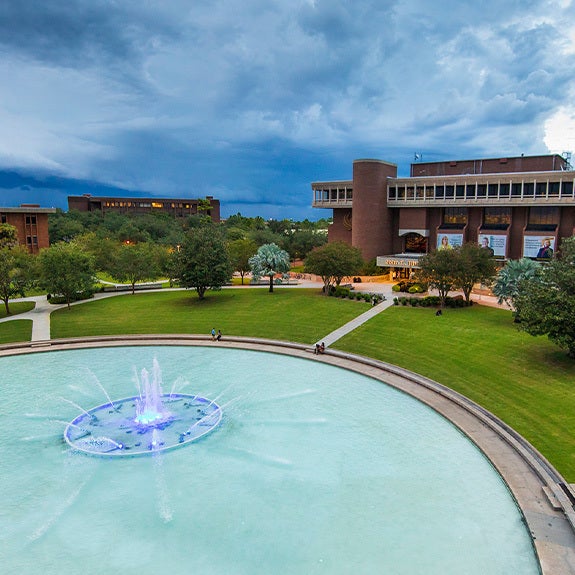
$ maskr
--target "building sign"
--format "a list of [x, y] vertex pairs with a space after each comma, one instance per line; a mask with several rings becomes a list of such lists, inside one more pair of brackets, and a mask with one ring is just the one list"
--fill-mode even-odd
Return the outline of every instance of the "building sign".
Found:
[[555, 237], [553, 236], [543, 235], [545, 236], [524, 236], [523, 241], [523, 257], [542, 259], [549, 259], [553, 257], [555, 246]]
[[457, 246], [461, 246], [463, 242], [463, 234], [439, 233], [437, 237], [437, 250], [446, 249], [451, 249]]
[[492, 251], [492, 255], [499, 257], [506, 258], [506, 250], [507, 236], [499, 234], [499, 235], [480, 234], [478, 240], [479, 245], [484, 248]]
[[382, 267], [409, 268], [419, 268], [419, 262], [418, 258], [411, 258], [400, 256], [378, 256], [376, 262], [377, 266]]

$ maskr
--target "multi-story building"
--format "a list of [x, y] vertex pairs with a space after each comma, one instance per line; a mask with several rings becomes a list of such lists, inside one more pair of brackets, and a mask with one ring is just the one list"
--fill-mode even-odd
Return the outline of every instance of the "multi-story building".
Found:
[[434, 249], [460, 245], [465, 242], [476, 242], [492, 250], [498, 259], [539, 258], [550, 257], [559, 246], [562, 238], [575, 234], [575, 173], [566, 158], [558, 155], [544, 155], [442, 162], [418, 162], [411, 164], [410, 177], [397, 177], [397, 165], [385, 161], [364, 159], [354, 161], [352, 180], [312, 183], [313, 207], [333, 209], [333, 222], [329, 230], [329, 241], [343, 240], [359, 248], [367, 261], [377, 257], [377, 265], [392, 268], [401, 278], [418, 265], [418, 257]]
[[[208, 195], [205, 199], [183, 199], [161, 198], [113, 197], [96, 197], [89, 194], [85, 194], [81, 196], [68, 196], [68, 210], [89, 211], [96, 211], [104, 213], [115, 212], [129, 214], [162, 213], [166, 213], [176, 217], [185, 217], [198, 214], [200, 212], [210, 217], [216, 223], [220, 221], [220, 201]], [[204, 201], [207, 209], [202, 209]]]
[[38, 253], [42, 248], [49, 247], [48, 215], [56, 212], [56, 208], [42, 208], [37, 204], [21, 204], [21, 207], [0, 207], [0, 223], [8, 223], [16, 228], [18, 240], [19, 244], [25, 246], [30, 253]]

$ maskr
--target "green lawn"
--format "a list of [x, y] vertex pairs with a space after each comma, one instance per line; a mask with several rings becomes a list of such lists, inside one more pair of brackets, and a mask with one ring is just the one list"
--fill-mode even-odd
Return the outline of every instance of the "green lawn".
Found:
[[348, 321], [369, 309], [369, 303], [323, 297], [318, 290], [295, 288], [276, 288], [271, 295], [266, 288], [240, 288], [209, 292], [204, 301], [200, 301], [194, 291], [174, 291], [127, 294], [61, 309], [51, 314], [51, 337], [56, 338], [89, 335], [99, 335], [153, 333], [190, 333], [209, 334], [212, 328], [221, 329], [224, 335], [250, 336], [299, 342], [311, 344]]
[[334, 348], [375, 358], [400, 366], [429, 377], [463, 394], [488, 409], [514, 428], [544, 454], [569, 482], [575, 482], [575, 362], [544, 337], [535, 338], [517, 330], [510, 312], [481, 306], [471, 308], [445, 311], [443, 316], [436, 317], [433, 310], [422, 308], [392, 307], [335, 343]]
[[32, 333], [32, 320], [22, 320], [14, 319], [16, 320], [0, 323], [0, 344], [17, 342], [30, 341]]

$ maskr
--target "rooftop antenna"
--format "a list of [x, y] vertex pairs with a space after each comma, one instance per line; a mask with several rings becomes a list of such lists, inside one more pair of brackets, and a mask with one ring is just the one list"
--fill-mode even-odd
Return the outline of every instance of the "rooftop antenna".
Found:
[[422, 161], [422, 153], [415, 152], [414, 155], [414, 160], [415, 162]]
[[566, 162], [565, 168], [564, 169], [568, 171], [573, 169], [571, 162], [572, 153], [567, 151], [562, 152], [562, 156]]

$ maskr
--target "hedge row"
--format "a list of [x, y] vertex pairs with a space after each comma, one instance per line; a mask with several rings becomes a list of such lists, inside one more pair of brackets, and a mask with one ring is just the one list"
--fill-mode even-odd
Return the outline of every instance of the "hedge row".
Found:
[[378, 303], [383, 300], [383, 296], [379, 294], [374, 294], [355, 292], [347, 288], [340, 286], [335, 287], [331, 287], [328, 295], [334, 297], [354, 299], [359, 301], [372, 302], [374, 297]]
[[[402, 305], [404, 306], [409, 305], [413, 307], [437, 307], [441, 305], [441, 300], [439, 296], [427, 296], [423, 298], [407, 297], [394, 297], [394, 305]], [[452, 308], [460, 308], [470, 306], [474, 303], [471, 300], [469, 303], [461, 296], [454, 296], [456, 297], [447, 296], [445, 299], [445, 306]]]
[[424, 284], [408, 280], [403, 280], [392, 286], [392, 291], [397, 292], [403, 292], [415, 294], [416, 293], [423, 293], [427, 291], [428, 287], [426, 284]]

